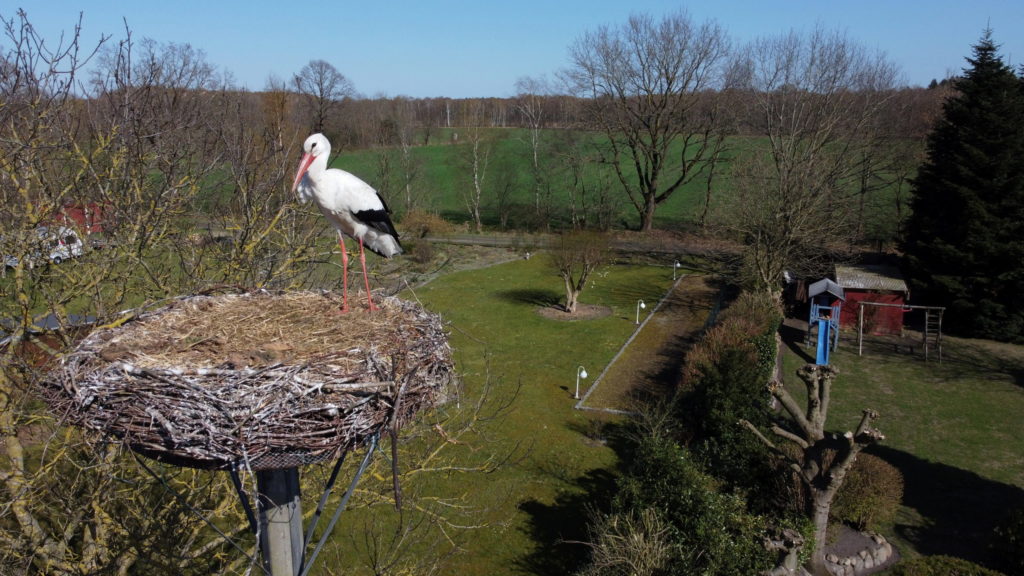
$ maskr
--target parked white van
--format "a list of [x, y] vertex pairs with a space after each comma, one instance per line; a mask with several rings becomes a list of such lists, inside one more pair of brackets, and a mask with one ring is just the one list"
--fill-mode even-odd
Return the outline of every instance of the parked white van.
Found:
[[[84, 251], [83, 242], [74, 229], [62, 226], [41, 226], [36, 228], [28, 240], [30, 244], [13, 249], [9, 246], [4, 246], [4, 250], [25, 253], [29, 259], [29, 264], [33, 265], [48, 261], [58, 265], [65, 260], [83, 255]], [[9, 252], [4, 255], [4, 266], [12, 267], [18, 265], [18, 256]]]

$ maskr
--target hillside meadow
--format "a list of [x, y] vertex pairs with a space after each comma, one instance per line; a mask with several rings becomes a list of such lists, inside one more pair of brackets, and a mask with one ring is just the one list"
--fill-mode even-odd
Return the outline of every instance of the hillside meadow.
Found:
[[[496, 189], [509, 187], [509, 228], [536, 229], [549, 224], [557, 228], [567, 225], [572, 193], [578, 207], [585, 205], [594, 210], [606, 203], [610, 214], [608, 223], [615, 228], [636, 228], [640, 220], [610, 166], [599, 162], [595, 145], [600, 145], [604, 137], [592, 134], [550, 129], [541, 132], [542, 169], [550, 190], [550, 218], [538, 222], [534, 216], [535, 199], [529, 130], [515, 128], [482, 129], [483, 149], [489, 151], [484, 181], [483, 218], [485, 226], [498, 229], [500, 222]], [[416, 173], [412, 186], [424, 195], [422, 207], [456, 223], [464, 223], [470, 220], [463, 194], [472, 187], [469, 166], [470, 144], [466, 143], [465, 133], [450, 129], [441, 132], [429, 145], [411, 147], [409, 151]], [[403, 178], [396, 148], [341, 150], [331, 166], [350, 171], [380, 190], [400, 219], [404, 211], [398, 183]], [[871, 177], [866, 195], [858, 196], [867, 237], [889, 239], [896, 233], [898, 193], [906, 197], [906, 190], [898, 190], [893, 173], [884, 172]], [[708, 190], [707, 176], [701, 174], [670, 196], [658, 209], [654, 227], [667, 230], [694, 229], [705, 207]], [[712, 181], [711, 208], [716, 209], [718, 198], [730, 191], [730, 159], [761, 150], [768, 144], [762, 137], [728, 137], [722, 163]], [[570, 153], [587, 158], [574, 193], [574, 175], [569, 165]], [[388, 157], [388, 177], [394, 190], [384, 190], [382, 163]], [[678, 172], [669, 169], [661, 179], [665, 183]], [[597, 224], [597, 216], [590, 214], [590, 223]]]

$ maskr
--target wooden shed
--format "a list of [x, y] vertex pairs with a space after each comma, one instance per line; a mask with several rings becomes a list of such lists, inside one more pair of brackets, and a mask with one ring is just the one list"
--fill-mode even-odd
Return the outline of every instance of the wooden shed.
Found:
[[844, 289], [846, 301], [841, 311], [840, 324], [842, 328], [857, 329], [859, 311], [862, 302], [887, 304], [887, 306], [864, 305], [864, 329], [867, 333], [898, 335], [902, 334], [905, 308], [909, 295], [909, 289], [897, 267], [885, 265], [846, 265], [835, 267], [835, 282]]
[[54, 222], [77, 228], [80, 234], [88, 234], [104, 232], [105, 211], [103, 205], [95, 202], [91, 203], [67, 203], [54, 216]]

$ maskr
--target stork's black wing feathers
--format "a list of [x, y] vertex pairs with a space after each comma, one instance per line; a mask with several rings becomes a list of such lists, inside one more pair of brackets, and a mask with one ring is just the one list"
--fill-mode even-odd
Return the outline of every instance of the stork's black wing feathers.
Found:
[[354, 213], [353, 216], [370, 227], [375, 229], [380, 232], [389, 234], [398, 240], [399, 235], [392, 222], [388, 214], [388, 211], [385, 204], [385, 208], [381, 210], [365, 210]]

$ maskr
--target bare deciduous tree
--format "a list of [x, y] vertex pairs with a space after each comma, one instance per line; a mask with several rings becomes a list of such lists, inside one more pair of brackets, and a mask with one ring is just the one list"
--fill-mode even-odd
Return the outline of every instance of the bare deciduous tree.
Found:
[[416, 125], [412, 103], [408, 98], [380, 99], [376, 102], [375, 111], [376, 132], [375, 143], [378, 147], [377, 158], [377, 189], [390, 205], [397, 208], [398, 214], [404, 214], [414, 210], [424, 208], [427, 198], [421, 183], [422, 159], [413, 152], [416, 138]]
[[761, 120], [754, 131], [767, 135], [767, 147], [751, 146], [733, 169], [731, 181], [734, 192], [717, 219], [721, 225], [735, 232], [748, 246], [747, 261], [755, 284], [777, 296], [781, 293], [783, 272], [788, 269], [798, 276], [822, 274], [829, 246], [846, 245], [855, 229], [855, 201], [866, 151], [878, 145], [878, 115], [893, 94], [897, 71], [882, 55], [873, 55], [841, 34], [817, 30], [806, 36], [793, 33], [754, 42], [731, 72], [742, 88], [738, 93], [745, 101], [745, 106]]
[[[62, 206], [87, 202], [101, 206], [111, 242], [102, 250], [61, 265], [35, 259], [30, 246], [11, 246], [18, 261], [1, 289], [0, 317], [11, 320], [0, 348], [0, 442], [5, 460], [0, 475], [0, 571], [57, 574], [108, 573], [125, 574], [138, 567], [163, 563], [163, 571], [188, 574], [197, 555], [209, 554], [206, 570], [219, 565], [224, 540], [209, 538], [203, 521], [185, 508], [162, 505], [169, 493], [137, 466], [113, 467], [126, 461], [114, 445], [93, 445], [40, 410], [31, 389], [46, 358], [66, 347], [83, 302], [91, 303], [90, 314], [106, 318], [126, 303], [135, 303], [193, 281], [169, 273], [152, 254], [171, 236], [167, 224], [191, 200], [195, 180], [206, 174], [198, 135], [191, 134], [202, 99], [180, 87], [196, 85], [209, 71], [199, 54], [185, 47], [161, 48], [149, 43], [141, 47], [144, 61], [131, 64], [131, 41], [120, 44], [100, 66], [112, 65], [110, 84], [99, 82], [101, 90], [94, 98], [82, 99], [73, 91], [83, 66], [77, 30], [53, 51], [21, 12], [18, 17], [3, 21], [6, 49], [0, 127], [0, 187], [8, 230], [15, 233], [51, 224]], [[189, 507], [210, 512], [223, 509], [227, 492], [212, 489], [214, 483], [189, 472], [168, 472], [163, 481], [187, 491]], [[51, 331], [36, 325], [40, 315], [66, 330]], [[174, 525], [177, 539], [166, 533]]]
[[545, 171], [542, 165], [542, 134], [547, 121], [545, 114], [545, 97], [551, 93], [551, 89], [546, 79], [523, 77], [516, 81], [517, 95], [515, 101], [516, 108], [526, 123], [533, 181], [535, 215], [538, 222], [543, 222], [546, 230], [550, 221], [547, 214], [550, 187], [546, 181]]
[[682, 11], [655, 22], [650, 16], [636, 15], [619, 28], [604, 27], [584, 35], [571, 48], [572, 67], [566, 72], [566, 79], [576, 92], [587, 97], [587, 115], [607, 137], [609, 150], [604, 160], [613, 167], [625, 192], [640, 218], [640, 230], [652, 230], [656, 209], [679, 189], [709, 168], [707, 163], [724, 141], [716, 101], [701, 98], [704, 92], [721, 86], [723, 65], [730, 45], [723, 30], [715, 23], [696, 24]]
[[487, 184], [489, 166], [493, 143], [486, 130], [481, 127], [483, 108], [478, 102], [467, 103], [470, 108], [469, 116], [474, 119], [466, 129], [467, 136], [463, 152], [460, 159], [467, 182], [460, 187], [460, 193], [477, 233], [481, 233], [483, 229], [482, 216], [482, 208], [484, 204], [484, 194]]
[[807, 508], [815, 528], [815, 540], [810, 562], [814, 573], [821, 576], [829, 574], [825, 568], [823, 550], [826, 543], [831, 506], [835, 496], [859, 453], [866, 447], [883, 439], [883, 435], [871, 425], [877, 414], [870, 410], [865, 410], [856, 430], [842, 434], [827, 433], [825, 428], [830, 402], [832, 383], [838, 371], [832, 366], [808, 364], [796, 372], [806, 386], [807, 394], [806, 410], [801, 407], [781, 382], [775, 380], [769, 384], [769, 392], [778, 399], [790, 418], [791, 427], [774, 425], [771, 430], [776, 436], [793, 444], [798, 448], [797, 457], [778, 447], [754, 425], [744, 419], [741, 423], [750, 430], [779, 458], [784, 460], [807, 488], [810, 496]]
[[307, 97], [312, 113], [312, 129], [316, 132], [324, 132], [327, 127], [328, 119], [344, 98], [355, 96], [355, 89], [353, 84], [331, 64], [323, 60], [312, 60], [292, 78], [297, 91]]
[[[56, 52], [34, 29], [23, 12], [3, 22], [4, 46], [0, 102], [0, 195], [7, 237], [29, 237], [41, 226], [51, 226], [66, 206], [95, 206], [101, 215], [95, 243], [79, 222], [65, 222], [95, 247], [73, 261], [58, 264], [36, 256], [30, 244], [5, 243], [5, 252], [18, 260], [0, 287], [0, 318], [9, 319], [0, 348], [0, 442], [4, 459], [0, 479], [0, 571], [64, 574], [145, 572], [183, 574], [230, 572], [234, 563], [248, 561], [202, 519], [204, 515], [222, 518], [221, 531], [231, 539], [248, 531], [226, 478], [150, 464], [157, 476], [109, 443], [95, 443], [41, 410], [32, 389], [50, 357], [65, 349], [83, 318], [115, 323], [120, 310], [198, 291], [214, 283], [289, 286], [308, 265], [314, 235], [303, 214], [290, 209], [283, 194], [294, 151], [278, 149], [279, 126], [263, 131], [254, 97], [229, 93], [202, 53], [182, 45], [133, 42], [130, 32], [122, 42], [102, 45], [89, 83], [78, 82], [84, 64], [77, 34], [65, 37]], [[227, 242], [210, 244], [198, 241], [196, 229], [221, 215]], [[223, 203], [211, 197], [226, 191]]]
[[572, 231], [561, 234], [551, 252], [552, 265], [563, 281], [566, 295], [565, 311], [571, 314], [576, 312], [579, 297], [593, 272], [608, 262], [611, 254], [609, 238], [604, 234], [586, 231]]

